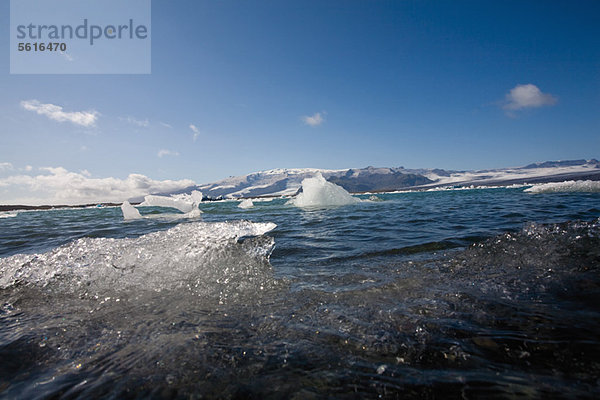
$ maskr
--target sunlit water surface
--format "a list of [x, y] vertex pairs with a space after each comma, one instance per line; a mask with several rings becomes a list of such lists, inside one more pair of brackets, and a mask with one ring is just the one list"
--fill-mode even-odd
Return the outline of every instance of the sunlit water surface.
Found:
[[518, 188], [388, 194], [379, 194], [375, 200], [337, 208], [303, 209], [288, 205], [284, 199], [254, 203], [254, 208], [240, 209], [237, 202], [203, 203], [201, 219], [178, 218], [173, 210], [152, 207], [140, 210], [149, 218], [124, 222], [120, 208], [101, 208], [23, 212], [0, 220], [0, 398], [375, 398], [599, 398], [600, 387], [600, 193], [529, 194]]

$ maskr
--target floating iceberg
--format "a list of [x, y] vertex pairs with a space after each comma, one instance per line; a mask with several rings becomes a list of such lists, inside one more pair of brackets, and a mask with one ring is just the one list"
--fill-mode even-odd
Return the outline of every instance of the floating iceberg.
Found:
[[[184, 213], [183, 215], [179, 214], [166, 214], [155, 216], [145, 216], [149, 218], [171, 217], [180, 218], [192, 218], [199, 217], [202, 212], [198, 207], [198, 205], [202, 200], [202, 193], [198, 191], [194, 191], [190, 194], [182, 194], [169, 196], [149, 195], [145, 196], [144, 202], [138, 205], [138, 207], [161, 207], [174, 208]], [[121, 207], [123, 214], [125, 220], [144, 218], [135, 207], [134, 207], [127, 200]]]
[[570, 192], [600, 192], [600, 181], [584, 180], [586, 181], [568, 181], [539, 184], [534, 185], [531, 187], [524, 190], [524, 192], [535, 193], [547, 193]]
[[244, 209], [248, 209], [254, 207], [254, 205], [252, 199], [245, 199], [237, 206], [240, 208]]
[[143, 218], [137, 209], [131, 205], [128, 201], [126, 201], [121, 205], [121, 209], [123, 214], [124, 219], [127, 220], [139, 219]]
[[202, 193], [198, 191], [194, 191], [190, 194], [183, 194], [168, 196], [149, 195], [145, 196], [144, 201], [139, 206], [143, 207], [147, 206], [168, 207], [177, 209], [184, 213], [189, 213], [197, 209], [198, 204], [202, 201]]
[[18, 213], [17, 212], [11, 213], [13, 212], [0, 212], [0, 218], [12, 218], [17, 217]]
[[287, 203], [300, 207], [317, 207], [340, 206], [358, 203], [360, 200], [350, 195], [346, 190], [339, 186], [325, 180], [325, 179], [319, 172], [315, 177], [307, 178], [302, 181], [302, 192], [292, 199]]

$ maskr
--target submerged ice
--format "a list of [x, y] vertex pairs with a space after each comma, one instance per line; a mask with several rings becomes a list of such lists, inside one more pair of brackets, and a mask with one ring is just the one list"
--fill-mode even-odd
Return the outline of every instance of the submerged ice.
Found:
[[[268, 261], [274, 242], [272, 238], [261, 236], [277, 227], [272, 223], [255, 223], [246, 221], [206, 223], [200, 222], [181, 224], [166, 231], [150, 233], [136, 238], [117, 239], [107, 238], [83, 238], [45, 253], [28, 255], [22, 254], [0, 259], [0, 289], [20, 284], [44, 287], [48, 285], [71, 292], [105, 293], [115, 290], [140, 289], [158, 291], [179, 288], [187, 289], [199, 295], [208, 295], [243, 292], [245, 286], [257, 291], [270, 277], [270, 266]], [[241, 241], [245, 237], [255, 237]]]
[[317, 207], [340, 206], [358, 203], [360, 200], [352, 196], [343, 188], [328, 181], [319, 173], [314, 177], [302, 180], [302, 192], [287, 203], [300, 207]]

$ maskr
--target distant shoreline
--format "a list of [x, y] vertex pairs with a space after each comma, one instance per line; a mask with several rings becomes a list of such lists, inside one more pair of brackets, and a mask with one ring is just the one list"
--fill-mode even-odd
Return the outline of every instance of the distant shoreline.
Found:
[[[526, 178], [522, 178], [482, 182], [470, 181], [456, 182], [452, 184], [437, 184], [424, 185], [382, 190], [349, 192], [352, 194], [358, 195], [371, 193], [375, 194], [380, 193], [388, 193], [396, 191], [424, 191], [446, 187], [466, 187], [475, 186], [479, 188], [483, 188], [487, 187], [492, 188], [502, 186], [519, 185], [531, 185], [544, 183], [557, 182], [572, 180], [580, 181], [585, 180], [600, 181], [600, 172], [596, 173], [595, 171], [589, 174], [584, 174], [570, 173], [544, 177]], [[23, 211], [62, 209], [87, 208], [100, 206], [103, 207], [116, 207], [121, 206], [122, 202], [102, 202], [77, 205], [41, 205], [37, 206], [27, 205], [0, 205], [0, 212]], [[265, 198], [280, 197], [276, 195], [266, 195], [262, 196], [241, 197], [230, 200], [242, 200], [248, 198], [252, 199], [259, 198]], [[141, 203], [140, 201], [130, 203], [133, 205], [137, 205]], [[208, 201], [215, 201], [215, 199], [208, 199]]]
[[[24, 205], [0, 205], [0, 212], [15, 211], [46, 210], [68, 208], [83, 208], [96, 207], [99, 205], [103, 207], [110, 207], [119, 206], [123, 203], [91, 203], [93, 204], [73, 205], [42, 205], [38, 206]], [[134, 204], [139, 204], [138, 202]]]

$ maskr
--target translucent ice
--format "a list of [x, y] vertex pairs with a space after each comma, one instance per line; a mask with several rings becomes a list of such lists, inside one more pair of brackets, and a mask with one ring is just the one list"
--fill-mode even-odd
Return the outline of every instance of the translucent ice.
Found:
[[[226, 222], [197, 222], [179, 225], [168, 230], [150, 233], [136, 238], [82, 238], [45, 253], [35, 254], [20, 254], [0, 259], [0, 290], [19, 284], [25, 284], [43, 287], [51, 284], [68, 291], [78, 290], [104, 292], [136, 288], [154, 290], [185, 288], [200, 294], [212, 295], [227, 292], [233, 295], [246, 287], [252, 294], [272, 276], [268, 261], [275, 239], [261, 236], [277, 227], [274, 223], [254, 223], [247, 221]], [[134, 207], [125, 201], [123, 209], [131, 211]], [[239, 241], [243, 237], [257, 237]]]

